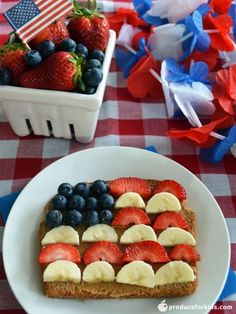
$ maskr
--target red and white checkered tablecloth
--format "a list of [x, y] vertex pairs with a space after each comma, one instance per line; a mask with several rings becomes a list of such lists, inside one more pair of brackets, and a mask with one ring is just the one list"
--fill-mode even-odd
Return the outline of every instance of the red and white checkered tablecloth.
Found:
[[[236, 159], [230, 154], [226, 155], [223, 161], [215, 165], [204, 162], [199, 159], [199, 150], [193, 145], [185, 141], [172, 140], [165, 135], [167, 130], [171, 128], [183, 128], [188, 125], [186, 121], [179, 119], [168, 120], [164, 103], [150, 98], [138, 100], [130, 96], [126, 87], [126, 83], [114, 60], [111, 65], [103, 104], [100, 113], [95, 138], [90, 144], [80, 144], [75, 141], [52, 138], [46, 138], [32, 135], [20, 138], [14, 134], [0, 107], [0, 196], [16, 191], [24, 187], [27, 182], [42, 169], [57, 159], [70, 153], [92, 147], [116, 145], [142, 148], [153, 144], [159, 152], [183, 165], [198, 177], [210, 190], [218, 202], [224, 214], [230, 233], [232, 253], [231, 266], [236, 272]], [[9, 287], [3, 267], [1, 251], [1, 242], [4, 229], [3, 225], [0, 221], [0, 314], [19, 314], [25, 313], [16, 300]], [[217, 302], [218, 307], [232, 305], [232, 310], [223, 309], [213, 310], [210, 313], [227, 313], [231, 314], [236, 313], [236, 293], [223, 302]], [[117, 7], [131, 7], [131, 0], [110, 1], [102, 1], [102, 8], [111, 12]], [[11, 28], [0, 13], [0, 46], [4, 43]], [[5, 11], [17, 1], [0, 0], [0, 11]]]

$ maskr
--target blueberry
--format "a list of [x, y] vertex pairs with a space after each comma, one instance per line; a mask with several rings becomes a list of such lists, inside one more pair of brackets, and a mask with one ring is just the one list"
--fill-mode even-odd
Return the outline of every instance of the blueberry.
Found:
[[95, 180], [91, 186], [91, 191], [93, 195], [98, 196], [102, 196], [100, 195], [104, 194], [108, 192], [108, 187], [105, 181], [101, 180], [96, 180], [96, 182]]
[[54, 53], [56, 49], [56, 47], [53, 41], [49, 40], [46, 40], [42, 42], [37, 46], [37, 50], [41, 53], [42, 58], [45, 58]]
[[112, 219], [113, 216], [111, 211], [107, 209], [106, 210], [102, 210], [99, 214], [100, 219], [100, 223], [109, 224], [111, 223]]
[[65, 196], [57, 194], [57, 195], [54, 196], [52, 200], [53, 209], [62, 210], [66, 208], [67, 204], [67, 200]]
[[87, 70], [93, 68], [100, 68], [101, 70], [102, 66], [102, 65], [100, 61], [96, 59], [91, 59], [87, 61], [85, 66], [85, 70]]
[[89, 197], [86, 199], [86, 203], [85, 208], [88, 210], [97, 210], [98, 204], [98, 202], [96, 198], [94, 197]]
[[96, 87], [93, 87], [87, 86], [84, 93], [88, 95], [91, 95], [95, 93], [96, 91]]
[[85, 213], [84, 220], [85, 223], [90, 226], [94, 225], [99, 223], [99, 215], [97, 211], [93, 210], [89, 210], [89, 211]]
[[38, 53], [40, 52], [35, 50], [31, 50], [27, 52], [26, 52], [24, 56], [25, 63], [29, 66], [32, 67], [34, 67], [38, 65], [42, 62], [42, 57], [40, 53]]
[[90, 188], [88, 184], [84, 182], [81, 182], [77, 184], [74, 187], [74, 194], [80, 195], [81, 196], [85, 198], [87, 198], [88, 197], [90, 192]]
[[97, 87], [102, 80], [103, 78], [103, 73], [101, 69], [97, 68], [93, 68], [86, 71], [84, 76], [84, 80], [86, 84], [87, 85], [93, 87]]
[[11, 78], [11, 72], [6, 68], [0, 68], [0, 85], [6, 85], [10, 84]]
[[85, 207], [85, 200], [82, 196], [78, 195], [72, 195], [72, 196], [69, 200], [68, 209], [73, 210], [83, 211]]
[[71, 227], [78, 226], [80, 224], [81, 224], [83, 217], [80, 211], [74, 210], [68, 210], [70, 211], [66, 212], [65, 217], [65, 223], [68, 225], [73, 226]]
[[62, 224], [63, 217], [62, 213], [58, 210], [52, 210], [47, 213], [45, 221], [47, 225], [48, 226], [52, 228], [59, 226]]
[[79, 43], [79, 44], [76, 45], [75, 53], [79, 55], [82, 55], [86, 58], [88, 55], [88, 51], [87, 47]]
[[104, 53], [100, 50], [96, 49], [92, 51], [89, 56], [91, 60], [92, 59], [96, 59], [100, 61], [102, 64], [104, 59]]
[[58, 194], [65, 196], [67, 199], [71, 197], [73, 193], [73, 186], [71, 184], [67, 183], [62, 183], [58, 188]]
[[102, 209], [112, 209], [114, 206], [114, 201], [113, 197], [109, 194], [102, 194], [101, 197], [100, 196], [98, 203], [99, 201], [99, 208]]
[[59, 49], [63, 51], [75, 52], [76, 48], [76, 44], [75, 41], [69, 38], [67, 38], [61, 41]]

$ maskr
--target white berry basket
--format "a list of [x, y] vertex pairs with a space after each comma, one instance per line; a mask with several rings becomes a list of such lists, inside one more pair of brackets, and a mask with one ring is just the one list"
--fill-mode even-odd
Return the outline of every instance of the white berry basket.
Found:
[[73, 138], [82, 143], [88, 143], [93, 140], [99, 113], [103, 100], [108, 73], [115, 45], [116, 37], [115, 32], [110, 29], [108, 44], [105, 52], [105, 56], [103, 64], [103, 80], [99, 85], [95, 94], [91, 95], [80, 94], [73, 92], [66, 92], [8, 86], [0, 86], [0, 103], [5, 114], [14, 132], [19, 136], [26, 136], [33, 132], [35, 135], [52, 136], [59, 138], [71, 139]]

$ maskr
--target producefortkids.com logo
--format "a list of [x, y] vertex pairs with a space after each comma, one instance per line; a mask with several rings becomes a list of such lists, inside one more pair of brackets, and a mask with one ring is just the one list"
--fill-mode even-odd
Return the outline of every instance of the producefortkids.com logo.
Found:
[[159, 303], [157, 307], [159, 308], [157, 309], [161, 312], [165, 312], [168, 311], [168, 306], [166, 302], [166, 300], [162, 300], [161, 303]]
[[181, 311], [185, 311], [185, 310], [190, 312], [192, 310], [200, 310], [204, 311], [219, 310], [233, 310], [232, 305], [222, 305], [224, 304], [218, 305], [212, 305], [214, 306], [207, 304], [197, 304], [187, 305], [189, 304], [168, 305], [166, 300], [164, 298], [157, 306], [157, 308], [159, 312], [164, 313], [168, 311], [177, 310]]

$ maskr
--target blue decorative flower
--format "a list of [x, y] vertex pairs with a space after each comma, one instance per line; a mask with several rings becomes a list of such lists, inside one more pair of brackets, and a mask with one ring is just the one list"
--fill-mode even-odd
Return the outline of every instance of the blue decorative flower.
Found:
[[133, 53], [118, 47], [116, 48], [115, 55], [116, 61], [118, 65], [122, 70], [124, 77], [126, 78], [129, 76], [130, 72], [134, 66], [143, 56], [147, 54], [146, 47], [146, 42], [144, 38], [141, 38], [139, 42], [139, 50], [134, 55]]
[[184, 20], [184, 22], [186, 29], [183, 35], [183, 37], [187, 35], [188, 34], [193, 34], [188, 39], [184, 40], [182, 44], [184, 53], [181, 59], [183, 61], [187, 57], [192, 54], [194, 50], [202, 52], [207, 51], [210, 45], [210, 37], [205, 31], [204, 33], [202, 19], [206, 11], [206, 6], [203, 7], [194, 11], [192, 15], [188, 15]]
[[229, 11], [229, 15], [232, 17], [233, 25], [233, 34], [235, 41], [236, 39], [236, 5], [234, 4], [232, 4]]
[[137, 11], [140, 17], [142, 17], [147, 11], [151, 9], [152, 3], [152, 1], [150, 0], [133, 0], [133, 4], [135, 11]]
[[158, 26], [163, 25], [168, 23], [168, 21], [167, 19], [163, 19], [157, 16], [152, 16], [147, 13], [151, 8], [152, 6], [152, 1], [150, 0], [133, 0], [133, 4], [134, 8], [138, 13], [141, 18], [147, 23], [151, 25]]
[[158, 16], [152, 16], [147, 13], [145, 13], [142, 17], [143, 20], [147, 23], [151, 25], [157, 26], [161, 26], [162, 25], [167, 24], [169, 23], [167, 19], [166, 18], [162, 18]]
[[185, 66], [183, 65], [178, 64], [177, 61], [172, 58], [168, 58], [167, 60], [166, 58], [166, 65], [169, 73], [166, 79], [170, 82], [174, 82], [192, 84], [192, 82], [200, 82], [204, 84], [209, 84], [209, 82], [207, 79], [209, 71], [208, 65], [204, 62], [196, 62], [190, 65], [189, 74]]
[[200, 150], [200, 154], [201, 158], [207, 161], [216, 163], [223, 159], [223, 158], [229, 150], [236, 142], [236, 125], [233, 126], [233, 127], [229, 129], [228, 134], [225, 138], [226, 139], [218, 140], [216, 144], [211, 147], [207, 148], [204, 148]]

